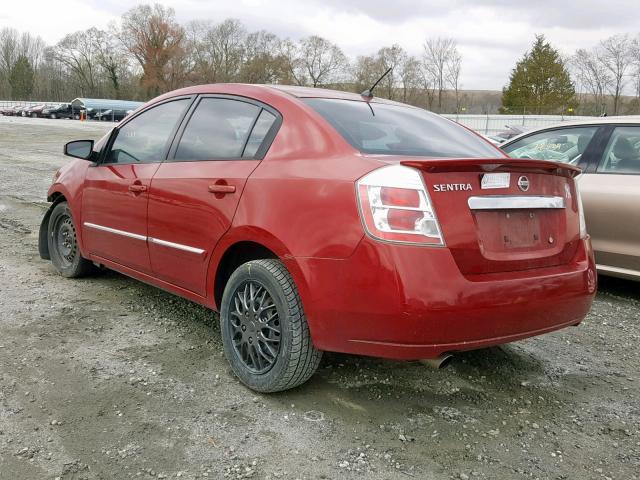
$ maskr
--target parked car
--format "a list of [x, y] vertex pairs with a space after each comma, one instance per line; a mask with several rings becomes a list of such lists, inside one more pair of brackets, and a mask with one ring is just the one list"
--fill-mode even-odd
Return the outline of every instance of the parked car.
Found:
[[115, 110], [109, 109], [107, 110], [103, 110], [96, 113], [93, 117], [93, 119], [103, 121], [120, 121], [127, 116], [128, 112], [123, 110]]
[[20, 106], [15, 107], [13, 111], [13, 116], [24, 116], [23, 113], [29, 106], [24, 105], [20, 105]]
[[4, 116], [13, 116], [15, 113], [16, 106], [14, 105], [10, 105], [12, 106], [7, 106], [2, 108], [0, 112]]
[[44, 104], [39, 104], [41, 105], [36, 105], [31, 107], [25, 111], [26, 115], [24, 116], [29, 116], [35, 118], [42, 116], [42, 114], [43, 110], [48, 106]]
[[593, 242], [598, 271], [603, 274], [632, 279], [640, 281], [640, 117], [609, 117], [577, 122], [568, 122], [526, 133], [503, 144], [501, 148], [514, 158], [550, 160], [576, 166], [582, 169], [583, 173], [579, 178], [579, 185], [584, 205], [587, 227]]
[[313, 88], [227, 84], [190, 87], [158, 96], [124, 120], [100, 141], [83, 140], [67, 143], [64, 153], [79, 159], [59, 169], [47, 194], [52, 205], [41, 222], [39, 251], [65, 277], [80, 277], [97, 265], [113, 269], [219, 311], [224, 351], [236, 376], [250, 388], [265, 392], [284, 390], [305, 382], [316, 370], [323, 350], [401, 359], [432, 359], [437, 366], [447, 362], [450, 353], [505, 343], [579, 324], [590, 308], [596, 287], [595, 265], [574, 180], [577, 167], [548, 161], [513, 160], [468, 129], [422, 109], [373, 97]]
[[22, 117], [28, 117], [32, 115], [30, 113], [32, 108], [36, 107], [36, 105], [28, 105], [23, 108], [20, 113]]
[[63, 103], [51, 106], [43, 110], [42, 115], [51, 119], [66, 118], [66, 119], [73, 118], [75, 112], [70, 103]]

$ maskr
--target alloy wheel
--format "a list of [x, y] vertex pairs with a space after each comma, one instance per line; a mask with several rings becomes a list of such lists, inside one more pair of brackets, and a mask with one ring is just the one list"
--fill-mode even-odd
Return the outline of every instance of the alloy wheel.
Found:
[[275, 363], [280, 349], [281, 335], [281, 323], [279, 313], [271, 295], [263, 285], [253, 279], [240, 284], [233, 294], [229, 318], [234, 351], [247, 369], [255, 374], [263, 374], [269, 371]]

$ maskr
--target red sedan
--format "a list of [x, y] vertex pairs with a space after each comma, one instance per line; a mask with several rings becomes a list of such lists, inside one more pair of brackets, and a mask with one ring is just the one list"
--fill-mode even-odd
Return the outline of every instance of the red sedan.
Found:
[[79, 159], [59, 169], [47, 196], [52, 205], [42, 221], [39, 252], [65, 277], [80, 277], [97, 266], [113, 269], [219, 311], [224, 351], [237, 377], [252, 389], [271, 393], [303, 384], [316, 370], [323, 350], [401, 359], [445, 359], [450, 353], [514, 341], [580, 323], [590, 308], [596, 287], [594, 260], [574, 178], [579, 171], [576, 167], [545, 161], [512, 159], [466, 128], [421, 109], [373, 97], [319, 89], [225, 84], [185, 88], [158, 97], [134, 112], [100, 141], [76, 141], [65, 145], [65, 153]]

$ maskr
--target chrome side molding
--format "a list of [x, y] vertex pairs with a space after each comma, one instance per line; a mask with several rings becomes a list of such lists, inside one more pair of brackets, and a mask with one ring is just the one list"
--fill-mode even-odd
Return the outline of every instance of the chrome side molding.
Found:
[[88, 222], [84, 222], [84, 226], [97, 230], [103, 231], [114, 234], [143, 241], [147, 240], [147, 236], [137, 234], [108, 227]]
[[494, 196], [476, 196], [468, 198], [468, 205], [471, 210], [493, 210], [516, 209], [561, 209], [565, 208], [565, 198], [561, 196], [511, 195], [498, 195]]
[[163, 240], [151, 237], [147, 237], [149, 242], [168, 247], [196, 254], [202, 255], [205, 251], [202, 249]]
[[138, 240], [145, 241], [159, 245], [199, 255], [205, 254], [205, 250], [190, 246], [167, 241], [130, 232], [116, 229], [88, 222], [84, 222], [84, 226], [97, 230], [106, 232]]

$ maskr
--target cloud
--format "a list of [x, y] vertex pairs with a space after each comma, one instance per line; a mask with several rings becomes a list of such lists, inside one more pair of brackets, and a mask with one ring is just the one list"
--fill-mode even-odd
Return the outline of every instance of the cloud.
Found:
[[[157, 0], [175, 9], [178, 20], [182, 23], [198, 19], [219, 22], [228, 17], [239, 18], [250, 31], [264, 29], [283, 37], [295, 39], [314, 34], [323, 36], [340, 45], [349, 57], [374, 53], [381, 47], [397, 43], [413, 55], [420, 56], [425, 38], [441, 36], [456, 38], [463, 57], [462, 84], [467, 89], [500, 89], [508, 80], [509, 74], [515, 63], [531, 45], [535, 34], [545, 34], [549, 41], [564, 54], [570, 54], [578, 48], [589, 48], [600, 40], [617, 33], [640, 33], [637, 14], [638, 0], [610, 0], [606, 3], [596, 0], [419, 0]], [[103, 28], [140, 2], [136, 0], [33, 0], [7, 2], [0, 14], [0, 27], [6, 25], [41, 35], [48, 43], [54, 43], [67, 33], [93, 26]]]

